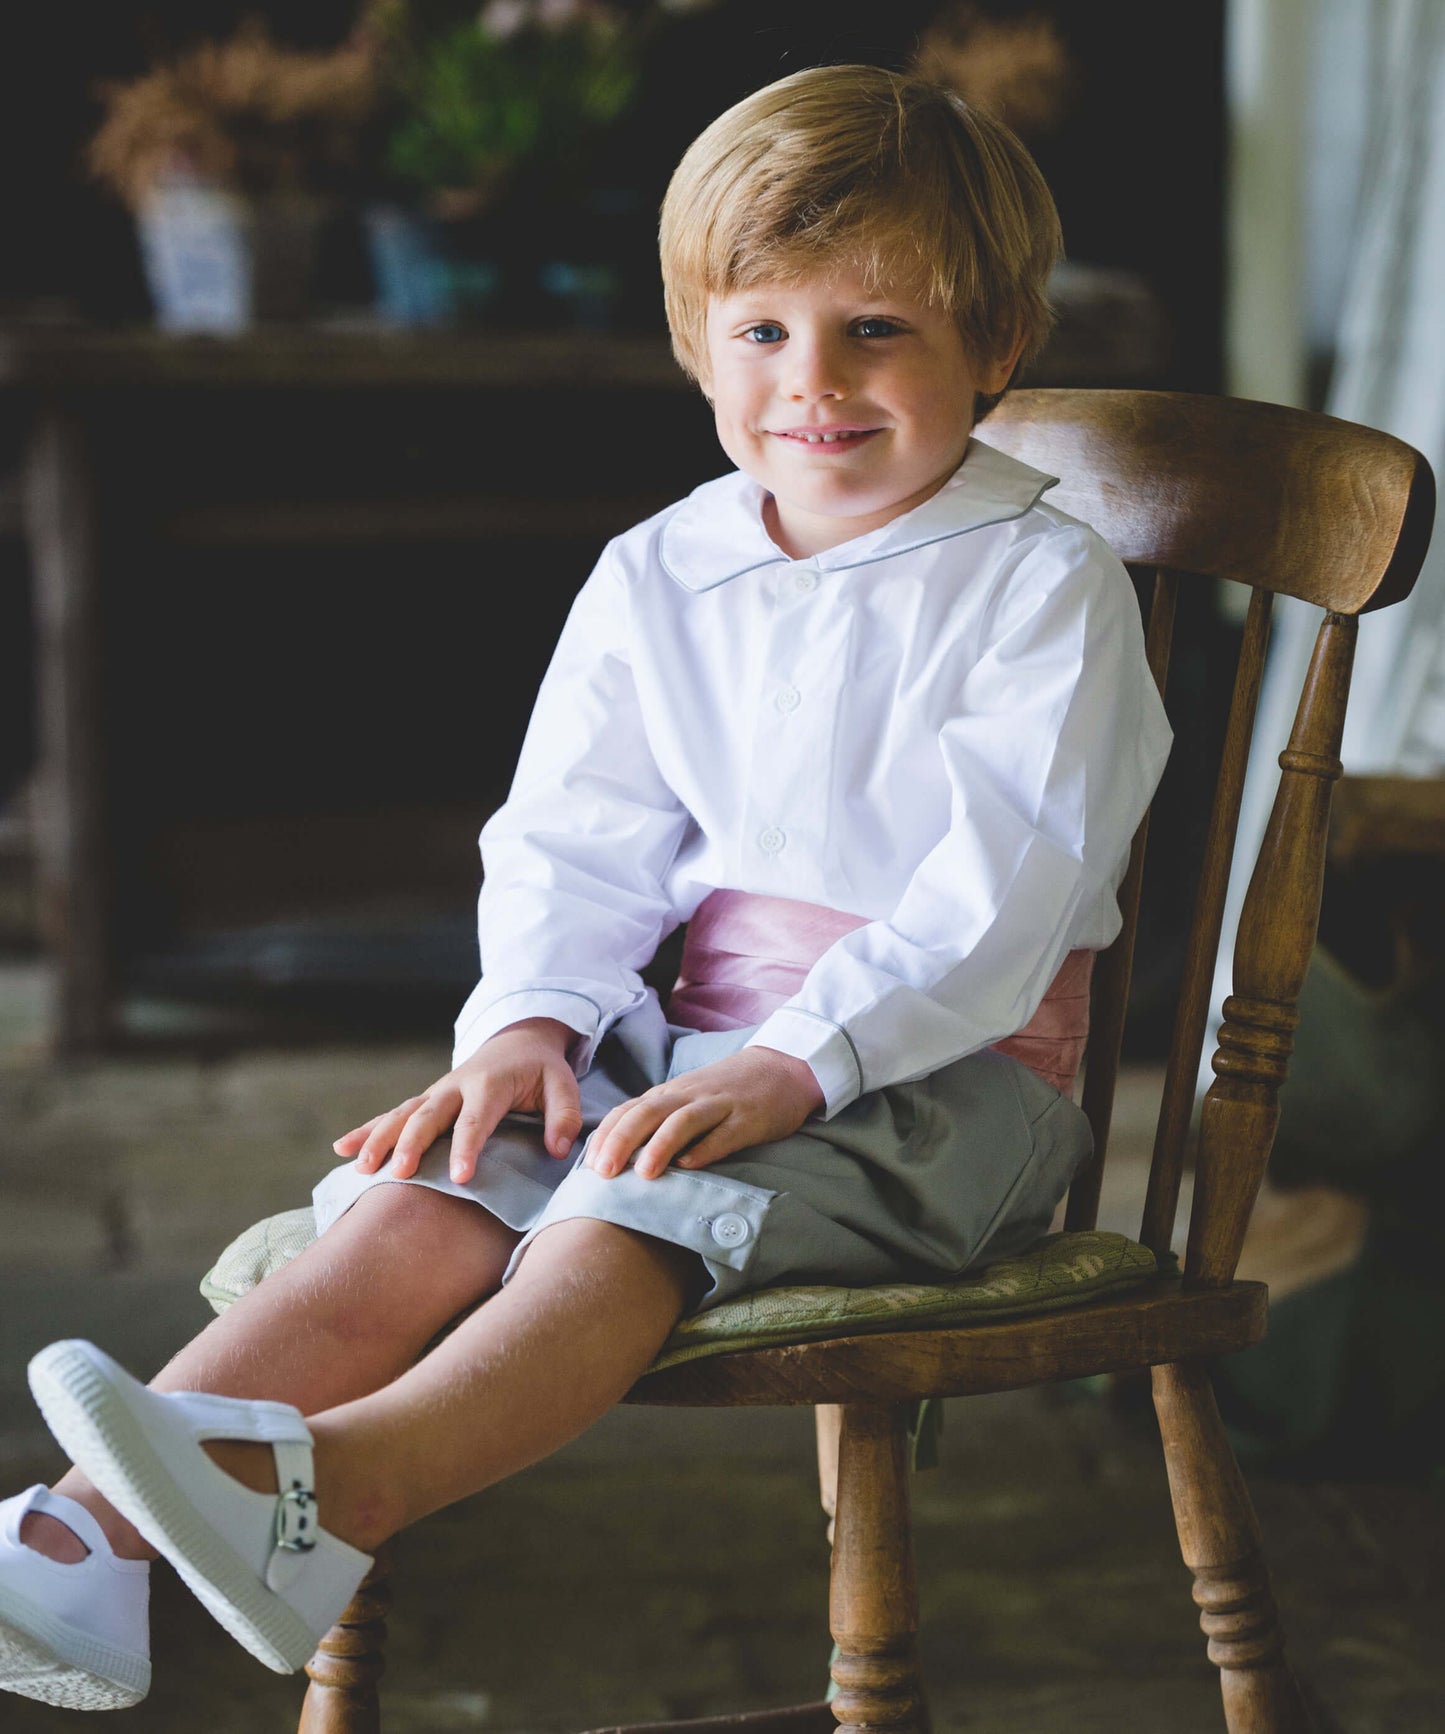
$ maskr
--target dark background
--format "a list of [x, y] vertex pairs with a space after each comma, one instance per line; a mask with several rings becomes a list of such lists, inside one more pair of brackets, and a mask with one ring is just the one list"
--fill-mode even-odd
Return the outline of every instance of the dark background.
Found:
[[[567, 605], [598, 549], [583, 535], [490, 542], [198, 549], [150, 542], [137, 524], [131, 561], [107, 592], [105, 694], [123, 940], [136, 979], [191, 988], [239, 967], [256, 984], [255, 953], [234, 936], [270, 923], [277, 979], [337, 984], [373, 948], [379, 979], [400, 975], [427, 988], [429, 1016], [466, 981], [475, 825], [503, 793], [536, 683]], [[676, 495], [725, 467], [700, 400], [679, 396], [663, 428], [644, 425], [655, 405], [613, 400], [606, 427], [572, 438], [576, 405], [535, 391], [487, 407], [394, 398], [339, 410], [323, 396], [199, 398], [181, 419], [130, 408], [135, 425], [115, 428], [104, 490], [113, 513], [154, 483], [233, 500], [286, 497], [287, 488], [364, 498], [377, 467], [412, 466], [418, 491], [544, 492], [546, 475], [601, 493]], [[1058, 199], [1071, 258], [1135, 272], [1163, 313], [1169, 351], [1156, 385], [1219, 390], [1222, 199], [1221, 3], [1167, 9], [1137, 0], [1049, 6], [1080, 69], [1078, 96], [1061, 128], [1034, 148]], [[149, 318], [129, 214], [85, 176], [84, 148], [99, 119], [98, 85], [140, 72], [152, 57], [261, 13], [292, 43], [332, 43], [351, 25], [352, 6], [313, 0], [281, 7], [64, 0], [11, 17], [0, 40], [0, 163], [7, 236], [0, 254], [0, 315], [124, 324]], [[491, 222], [512, 286], [501, 317], [522, 326], [557, 321], [531, 274], [566, 235], [575, 252], [603, 255], [621, 276], [620, 329], [663, 331], [653, 244], [655, 212], [676, 157], [713, 115], [759, 84], [818, 61], [860, 59], [902, 66], [932, 5], [726, 1], [658, 37], [634, 108], [569, 188], [517, 184]], [[0, 803], [29, 773], [34, 751], [28, 576], [19, 539], [0, 539]], [[1164, 803], [1179, 803], [1214, 735], [1227, 633], [1203, 594], [1186, 603], [1185, 644], [1172, 673], [1182, 736]], [[354, 211], [340, 210], [329, 232], [321, 290], [329, 310], [362, 314], [373, 293]], [[1166, 861], [1146, 921], [1163, 936], [1139, 990], [1150, 1003], [1170, 990], [1170, 935], [1181, 926], [1188, 879]], [[0, 399], [0, 476], [20, 453], [26, 406]], [[396, 956], [397, 924], [412, 935], [410, 959]], [[1184, 861], [1200, 820], [1185, 809]]]
[[[1154, 287], [1175, 328], [1174, 384], [1187, 389], [1217, 389], [1219, 379], [1222, 168], [1222, 0], [1169, 9], [1145, 0], [1062, 0], [1040, 8], [994, 0], [998, 15], [1042, 10], [1055, 18], [1081, 71], [1077, 101], [1058, 133], [1034, 146], [1059, 205], [1071, 257], [1135, 269]], [[97, 85], [142, 71], [151, 56], [207, 35], [225, 35], [242, 16], [269, 16], [278, 35], [297, 43], [326, 44], [344, 36], [356, 8], [339, 0], [300, 0], [270, 7], [189, 0], [139, 7], [110, 0], [56, 0], [12, 15], [0, 39], [0, 162], [8, 229], [0, 260], [0, 303], [48, 297], [102, 319], [145, 317], [146, 303], [127, 214], [85, 177], [82, 152], [98, 121]], [[656, 42], [637, 104], [591, 165], [593, 186], [626, 191], [637, 199], [628, 239], [639, 284], [639, 319], [660, 327], [661, 310], [651, 252], [653, 216], [673, 165], [690, 139], [723, 108], [766, 81], [812, 64], [853, 59], [902, 66], [935, 8], [928, 0], [895, 0], [887, 9], [853, 0], [723, 0], [714, 9], [681, 20]], [[338, 265], [334, 286], [364, 299], [360, 253], [354, 281]]]

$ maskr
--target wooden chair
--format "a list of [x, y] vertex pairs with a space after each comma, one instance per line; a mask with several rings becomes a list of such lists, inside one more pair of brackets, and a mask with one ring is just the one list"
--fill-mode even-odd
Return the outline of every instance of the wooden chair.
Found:
[[[1140, 1240], [1159, 1254], [1171, 1244], [1230, 861], [1274, 595], [1295, 595], [1325, 610], [1239, 932], [1234, 973], [1200, 1131], [1184, 1274], [1074, 1309], [959, 1328], [925, 1328], [724, 1354], [648, 1374], [627, 1399], [644, 1405], [816, 1405], [824, 1507], [833, 1519], [830, 1619], [837, 1650], [832, 1704], [686, 1723], [686, 1728], [805, 1734], [834, 1728], [921, 1734], [928, 1722], [915, 1656], [917, 1604], [908, 1515], [906, 1420], [918, 1400], [993, 1392], [1101, 1373], [1150, 1372], [1180, 1540], [1232, 1734], [1282, 1734], [1309, 1726], [1284, 1650], [1251, 1503], [1216, 1411], [1207, 1361], [1258, 1341], [1265, 1329], [1266, 1288], [1233, 1276], [1278, 1119], [1276, 1100], [1291, 1051], [1297, 1000], [1316, 929], [1328, 817], [1359, 613], [1405, 597], [1423, 560], [1433, 514], [1433, 481], [1426, 461], [1402, 442], [1366, 428], [1269, 405], [1164, 393], [1023, 390], [1008, 397], [980, 431], [988, 443], [1065, 480], [1047, 498], [1096, 527], [1130, 565], [1155, 569], [1147, 648], [1156, 679], [1164, 686], [1180, 584], [1221, 578], [1252, 589], [1159, 1116]], [[1093, 1227], [1104, 1165], [1143, 870], [1146, 819], [1121, 894], [1124, 931], [1097, 967], [1083, 1104], [1094, 1129], [1096, 1156], [1069, 1193], [1067, 1231]], [[302, 1731], [355, 1734], [378, 1728], [375, 1689], [387, 1585], [381, 1564], [313, 1663]]]

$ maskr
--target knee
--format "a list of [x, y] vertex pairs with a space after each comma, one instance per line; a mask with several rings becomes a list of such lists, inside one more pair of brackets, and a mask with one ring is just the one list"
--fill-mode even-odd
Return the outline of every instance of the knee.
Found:
[[389, 1236], [403, 1235], [421, 1238], [439, 1234], [449, 1239], [453, 1233], [465, 1237], [469, 1221], [472, 1229], [490, 1214], [473, 1201], [460, 1198], [427, 1185], [388, 1181], [371, 1187], [358, 1198], [347, 1214], [373, 1225], [384, 1222]]
[[295, 1273], [310, 1284], [319, 1283], [336, 1294], [339, 1303], [350, 1297], [359, 1320], [375, 1328], [378, 1297], [406, 1297], [424, 1313], [451, 1316], [494, 1290], [520, 1236], [475, 1202], [421, 1186], [398, 1182], [372, 1186], [312, 1245], [310, 1268]]
[[521, 1235], [474, 1200], [445, 1193], [428, 1186], [398, 1182], [374, 1186], [358, 1200], [348, 1215], [358, 1216], [358, 1226], [372, 1258], [395, 1258], [410, 1266], [470, 1268], [504, 1266]]
[[596, 1276], [606, 1280], [607, 1274], [635, 1273], [676, 1292], [681, 1310], [695, 1306], [707, 1288], [707, 1270], [700, 1255], [681, 1245], [631, 1227], [596, 1218], [582, 1217], [561, 1219], [542, 1228], [521, 1258], [515, 1275], [545, 1282], [563, 1271], [576, 1280]]

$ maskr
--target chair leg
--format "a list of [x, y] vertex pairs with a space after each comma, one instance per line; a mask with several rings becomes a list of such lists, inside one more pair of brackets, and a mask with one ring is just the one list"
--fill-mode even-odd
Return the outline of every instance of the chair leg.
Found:
[[1261, 1551], [1260, 1533], [1249, 1495], [1220, 1420], [1207, 1367], [1199, 1360], [1155, 1366], [1152, 1374], [1153, 1396], [1160, 1426], [1181, 1552], [1195, 1579], [1193, 1593], [1211, 1659], [1219, 1669], [1228, 1734], [1309, 1734], [1311, 1722], [1283, 1653], [1284, 1640]]
[[338, 1621], [321, 1640], [317, 1653], [305, 1668], [310, 1681], [298, 1726], [298, 1734], [380, 1734], [380, 1711], [377, 1687], [385, 1666], [383, 1649], [386, 1633], [385, 1619], [391, 1605], [391, 1564], [387, 1547], [379, 1549], [372, 1567]]
[[927, 1715], [923, 1700], [915, 1650], [918, 1612], [909, 1511], [905, 1405], [849, 1404], [843, 1407], [839, 1432], [835, 1528], [832, 1560], [830, 1622], [838, 1653], [831, 1672], [838, 1690], [830, 1708], [842, 1728], [867, 1734], [927, 1734]]
[[828, 1521], [827, 1540], [830, 1548], [833, 1542], [838, 1470], [838, 1457], [842, 1410], [840, 1405], [829, 1404], [815, 1406], [815, 1426], [818, 1462], [820, 1502]]

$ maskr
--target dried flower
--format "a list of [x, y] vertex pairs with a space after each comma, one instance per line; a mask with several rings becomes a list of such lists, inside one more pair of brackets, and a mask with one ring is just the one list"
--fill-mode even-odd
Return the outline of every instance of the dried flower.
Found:
[[969, 101], [992, 112], [1023, 137], [1035, 137], [1050, 130], [1061, 119], [1072, 98], [1077, 82], [1074, 64], [1053, 20], [1041, 12], [1008, 19], [991, 18], [982, 6], [966, 2], [944, 7], [920, 38], [914, 67], [924, 76], [949, 87]]
[[94, 175], [110, 184], [132, 207], [138, 207], [160, 182], [178, 177], [211, 180], [249, 193], [313, 190], [331, 183], [350, 162], [360, 131], [375, 102], [376, 76], [370, 47], [362, 39], [329, 52], [293, 50], [275, 44], [263, 23], [252, 20], [225, 42], [205, 42], [129, 83], [103, 88], [107, 114], [89, 149], [89, 165]]

